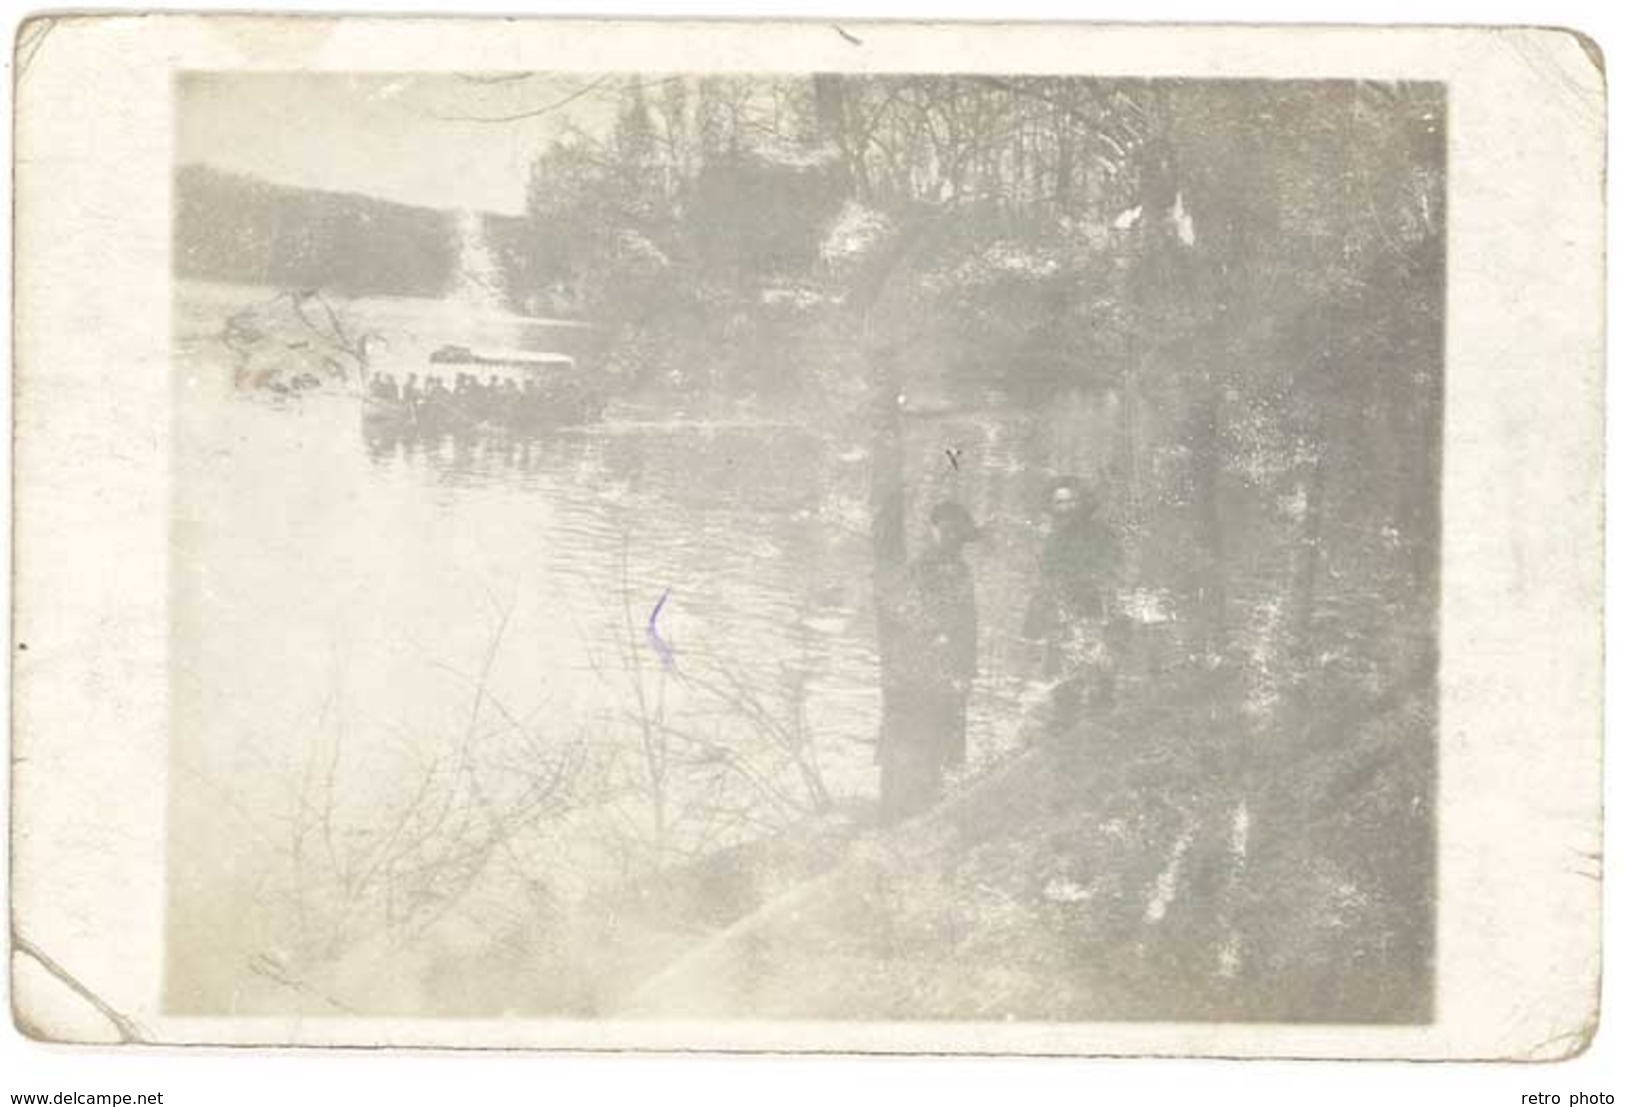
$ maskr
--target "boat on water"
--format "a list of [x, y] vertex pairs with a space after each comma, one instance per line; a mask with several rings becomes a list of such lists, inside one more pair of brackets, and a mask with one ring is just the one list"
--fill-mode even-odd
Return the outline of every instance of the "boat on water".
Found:
[[443, 345], [431, 352], [421, 374], [379, 370], [369, 379], [363, 405], [363, 419], [368, 428], [405, 434], [506, 432], [524, 434], [593, 422], [601, 417], [608, 401], [608, 375], [583, 368], [572, 355], [553, 352]]

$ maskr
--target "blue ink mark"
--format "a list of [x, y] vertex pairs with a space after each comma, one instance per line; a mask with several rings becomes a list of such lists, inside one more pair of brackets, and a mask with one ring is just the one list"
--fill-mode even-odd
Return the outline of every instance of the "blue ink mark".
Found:
[[672, 648], [662, 638], [657, 627], [657, 620], [670, 594], [670, 589], [666, 588], [650, 613], [646, 626], [646, 635], [650, 646], [667, 670], [675, 669], [675, 657]]

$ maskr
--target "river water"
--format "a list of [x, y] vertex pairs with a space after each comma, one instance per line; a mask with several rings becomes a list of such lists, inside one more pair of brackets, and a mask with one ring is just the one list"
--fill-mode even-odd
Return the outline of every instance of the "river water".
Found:
[[[493, 436], [406, 443], [364, 436], [358, 398], [336, 389], [285, 397], [234, 386], [233, 355], [216, 337], [231, 311], [272, 297], [275, 290], [181, 284], [177, 300], [172, 612], [172, 951], [205, 950], [170, 973], [176, 1006], [216, 1009], [244, 965], [269, 956], [271, 966], [337, 952], [352, 935], [431, 916], [489, 885], [492, 902], [511, 900], [516, 883], [555, 896], [584, 895], [595, 883], [776, 830], [822, 807], [861, 806], [877, 789], [873, 755], [879, 703], [869, 580], [868, 453], [862, 434], [760, 411], [713, 411], [702, 417], [614, 402], [603, 422], [524, 441]], [[982, 669], [969, 726], [972, 764], [996, 758], [1015, 741], [1019, 684], [1011, 651], [1041, 537], [1030, 515], [1007, 506], [1032, 502], [1026, 454], [1057, 456], [1055, 427], [1010, 415], [911, 419], [908, 450], [919, 488], [915, 523], [934, 499], [952, 494], [984, 519], [1002, 511], [975, 557], [982, 621]], [[455, 304], [382, 300], [341, 305], [352, 327], [382, 332], [394, 357], [426, 346]], [[545, 775], [557, 787], [538, 800], [532, 785]]]

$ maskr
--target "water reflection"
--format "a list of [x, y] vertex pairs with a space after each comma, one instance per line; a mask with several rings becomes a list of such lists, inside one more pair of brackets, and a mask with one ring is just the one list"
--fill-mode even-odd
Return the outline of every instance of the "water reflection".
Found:
[[[174, 977], [195, 982], [199, 1009], [217, 1009], [265, 952], [311, 963], [433, 923], [438, 935], [483, 935], [523, 904], [555, 904], [736, 842], [772, 835], [832, 806], [860, 812], [875, 801], [878, 718], [867, 421], [685, 416], [616, 399], [599, 419], [543, 426], [378, 419], [364, 397], [317, 391], [277, 394], [233, 387], [228, 351], [211, 338], [220, 312], [187, 309], [178, 312], [173, 609], [172, 757], [185, 786], [172, 792], [173, 926], [207, 936], [176, 941], [200, 957]], [[981, 667], [968, 724], [972, 771], [1015, 741], [1018, 666], [1010, 650], [1037, 558], [1029, 459], [1055, 453], [1046, 425], [1005, 410], [908, 417], [909, 533], [917, 540], [931, 503], [956, 498], [990, 527], [973, 560], [984, 618]], [[645, 635], [660, 597], [659, 637], [671, 650], [669, 667]]]
[[[618, 657], [623, 619], [614, 602], [623, 590], [633, 591], [639, 612], [667, 588], [673, 592], [673, 617], [681, 624], [679, 656], [699, 652], [749, 665], [792, 658], [805, 672], [813, 715], [847, 741], [862, 745], [872, 740], [873, 659], [868, 630], [864, 534], [849, 524], [864, 495], [862, 466], [836, 462], [827, 443], [795, 427], [763, 423], [691, 424], [622, 420], [600, 426], [564, 428], [545, 436], [492, 432], [381, 433], [371, 421], [364, 424], [363, 439], [374, 478], [456, 491], [440, 500], [448, 526], [465, 525], [465, 517], [488, 509], [514, 517], [552, 515], [536, 559], [524, 565], [539, 592], [554, 592], [556, 579], [592, 580], [594, 594], [579, 596], [587, 623], [608, 624], [608, 632], [589, 635], [583, 649]], [[612, 579], [622, 561], [633, 580]]]

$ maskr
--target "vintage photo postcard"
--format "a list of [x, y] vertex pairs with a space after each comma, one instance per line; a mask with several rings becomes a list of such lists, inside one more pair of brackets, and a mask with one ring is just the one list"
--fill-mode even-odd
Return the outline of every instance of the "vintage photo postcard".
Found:
[[1553, 1059], [1584, 1049], [1599, 1017], [1604, 63], [1590, 42], [1566, 30], [554, 21], [158, 15], [36, 17], [16, 42], [15, 571], [11, 971], [14, 1021], [29, 1036], [71, 1042]]

